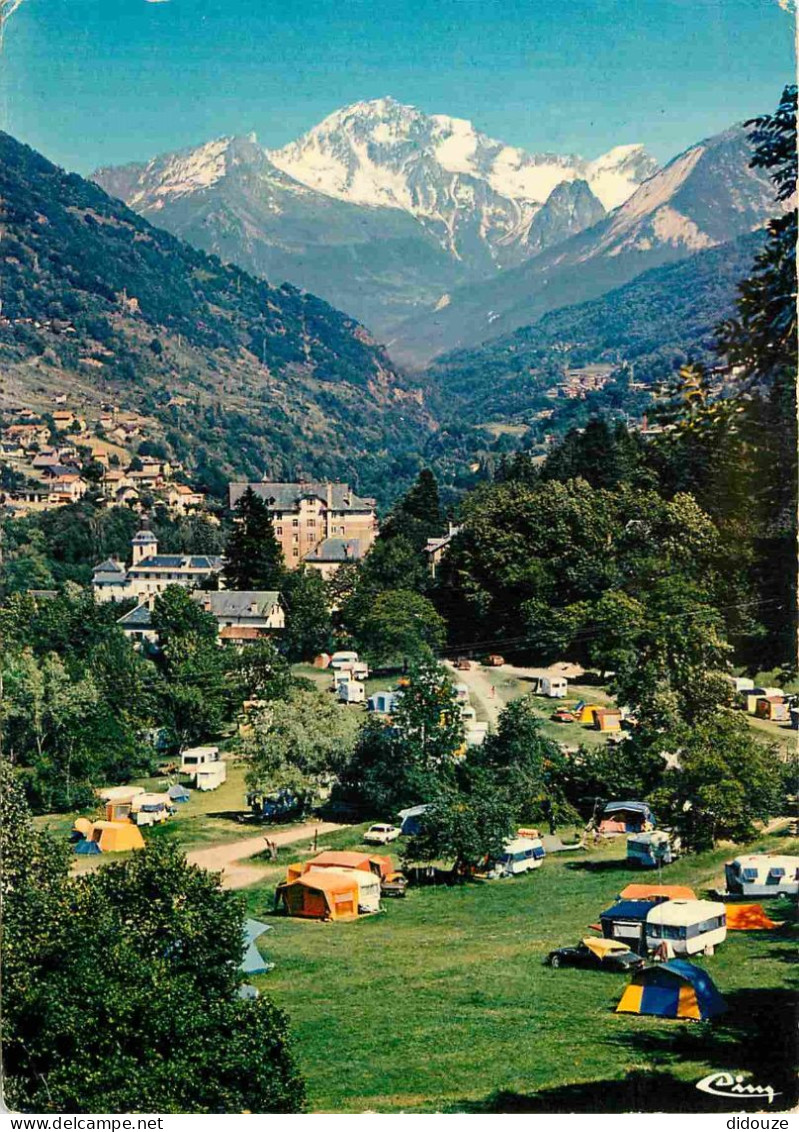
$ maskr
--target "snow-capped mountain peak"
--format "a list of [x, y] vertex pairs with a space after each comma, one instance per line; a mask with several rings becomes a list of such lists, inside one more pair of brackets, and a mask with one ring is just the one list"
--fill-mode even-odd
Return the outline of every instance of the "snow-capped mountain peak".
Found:
[[418, 217], [437, 217], [441, 210], [441, 188], [449, 192], [451, 176], [480, 181], [482, 190], [535, 209], [543, 204], [558, 184], [584, 178], [606, 208], [614, 208], [628, 198], [657, 167], [640, 145], [619, 146], [591, 163], [575, 155], [531, 154], [479, 132], [469, 120], [441, 114], [426, 115], [416, 108], [387, 97], [353, 104], [333, 113], [298, 140], [268, 155], [274, 164], [295, 179], [320, 192], [361, 205], [400, 208]]

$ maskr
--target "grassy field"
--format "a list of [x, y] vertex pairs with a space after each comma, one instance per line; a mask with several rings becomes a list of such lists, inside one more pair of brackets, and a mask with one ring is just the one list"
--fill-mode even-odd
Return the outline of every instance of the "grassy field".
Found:
[[[383, 914], [350, 924], [327, 924], [272, 918], [273, 931], [260, 942], [276, 969], [253, 980], [289, 1013], [313, 1111], [682, 1111], [723, 1111], [728, 1105], [696, 1090], [695, 1082], [712, 1070], [739, 1070], [784, 1093], [775, 1106], [789, 1102], [795, 1056], [795, 923], [769, 932], [732, 933], [713, 957], [703, 961], [728, 1001], [729, 1014], [713, 1023], [677, 1022], [613, 1013], [626, 981], [621, 975], [544, 967], [542, 960], [552, 947], [576, 942], [625, 884], [641, 877], [622, 862], [623, 843], [578, 856], [550, 856], [537, 874], [462, 887], [412, 890], [404, 901], [386, 902]], [[730, 847], [676, 862], [663, 879], [701, 889], [718, 884]], [[250, 915], [269, 919], [274, 885], [283, 868], [267, 881], [245, 892]], [[341, 847], [359, 843], [359, 831], [352, 829], [324, 840]], [[797, 850], [799, 843], [771, 837], [758, 844]]]

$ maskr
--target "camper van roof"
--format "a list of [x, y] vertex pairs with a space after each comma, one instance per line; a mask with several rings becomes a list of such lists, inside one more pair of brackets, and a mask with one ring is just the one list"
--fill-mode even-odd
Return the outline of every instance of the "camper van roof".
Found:
[[627, 839], [628, 843], [641, 844], [661, 844], [670, 841], [670, 836], [667, 832], [658, 830], [634, 834], [630, 834]]
[[188, 755], [194, 756], [216, 754], [219, 750], [218, 746], [200, 746], [187, 749], [182, 752], [182, 757], [184, 758]]
[[622, 900], [600, 913], [600, 919], [622, 919], [645, 920], [652, 907], [651, 900]]
[[665, 925], [682, 926], [725, 914], [725, 905], [721, 903], [701, 900], [672, 900], [654, 905], [647, 917], [647, 922]]
[[533, 839], [525, 837], [518, 837], [505, 843], [504, 848], [504, 854], [524, 851], [541, 845], [540, 839]]
[[732, 863], [742, 866], [759, 868], [764, 867], [772, 868], [776, 866], [793, 869], [799, 868], [799, 856], [795, 856], [772, 854], [753, 854], [737, 857]]

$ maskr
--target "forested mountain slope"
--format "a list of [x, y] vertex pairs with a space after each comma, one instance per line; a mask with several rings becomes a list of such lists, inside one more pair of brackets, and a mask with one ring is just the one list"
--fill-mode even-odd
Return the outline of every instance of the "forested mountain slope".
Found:
[[54, 396], [65, 391], [76, 408], [110, 401], [151, 417], [155, 434], [167, 435], [178, 457], [216, 481], [231, 473], [283, 477], [339, 475], [365, 490], [374, 488], [378, 458], [415, 446], [428, 425], [418, 391], [410, 389], [363, 327], [318, 298], [287, 285], [274, 287], [189, 246], [147, 222], [87, 180], [61, 170], [7, 134], [0, 135], [0, 203], [2, 286], [0, 353], [3, 371], [0, 405], [52, 406]]

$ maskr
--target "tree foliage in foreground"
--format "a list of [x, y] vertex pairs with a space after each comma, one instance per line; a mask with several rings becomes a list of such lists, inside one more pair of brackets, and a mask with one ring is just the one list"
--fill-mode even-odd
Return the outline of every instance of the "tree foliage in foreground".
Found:
[[88, 875], [71, 878], [66, 850], [33, 829], [30, 814], [9, 768], [1, 763], [0, 817], [4, 933], [2, 958], [4, 1091], [10, 1107], [39, 1113], [132, 1112], [205, 1113], [301, 1111], [305, 1088], [295, 1066], [285, 1015], [263, 996], [253, 1000], [239, 998], [239, 965], [243, 951], [243, 912], [238, 898], [221, 890], [217, 879], [186, 862], [175, 849], [162, 845]]

